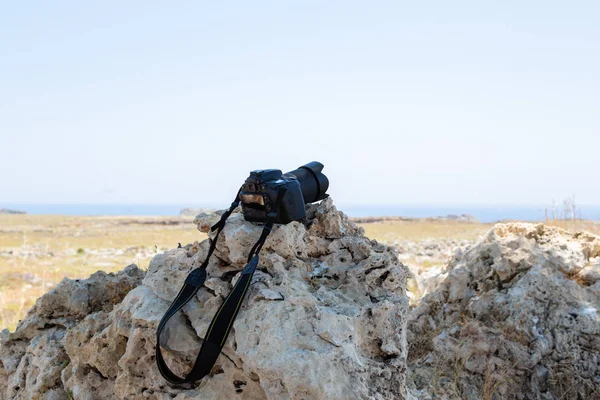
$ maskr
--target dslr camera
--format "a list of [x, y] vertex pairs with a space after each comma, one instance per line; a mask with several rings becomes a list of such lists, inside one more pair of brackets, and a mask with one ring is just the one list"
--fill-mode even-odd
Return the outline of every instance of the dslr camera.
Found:
[[305, 205], [322, 200], [328, 197], [327, 190], [329, 186], [328, 178], [322, 172], [324, 165], [318, 162], [313, 161], [285, 174], [278, 169], [253, 170], [240, 189], [240, 199], [244, 217], [247, 221], [256, 222], [266, 222], [269, 215], [274, 216], [274, 223], [285, 224], [294, 221], [303, 221], [306, 217]]

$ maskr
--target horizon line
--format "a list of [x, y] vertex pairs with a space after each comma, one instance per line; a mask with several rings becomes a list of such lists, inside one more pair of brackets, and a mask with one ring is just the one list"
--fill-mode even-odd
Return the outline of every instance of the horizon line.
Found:
[[[23, 206], [109, 206], [179, 206], [190, 208], [210, 208], [221, 205], [221, 203], [214, 203], [196, 204], [189, 202], [154, 202], [150, 203], [140, 202], [4, 202], [0, 201], [0, 208], [5, 207], [22, 205]], [[334, 203], [346, 206], [441, 206], [445, 207], [452, 206], [472, 206], [476, 207], [485, 206], [538, 207], [542, 206], [546, 207], [553, 204], [551, 203], [469, 203], [471, 202], [463, 203], [454, 202], [442, 203], [423, 202], [401, 203], [382, 203], [360, 202], [346, 202], [342, 201]], [[600, 204], [586, 203], [575, 203], [576, 207], [600, 207]], [[562, 206], [563, 202], [558, 202], [555, 206]], [[227, 209], [225, 201], [222, 205]]]

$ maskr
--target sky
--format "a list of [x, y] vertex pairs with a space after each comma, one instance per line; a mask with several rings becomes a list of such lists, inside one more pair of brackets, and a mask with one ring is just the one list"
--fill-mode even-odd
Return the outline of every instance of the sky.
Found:
[[578, 203], [600, 205], [599, 163], [600, 137], [600, 3], [596, 1], [471, 1], [244, 1], [240, 2], [66, 1], [3, 2], [0, 8], [0, 206], [5, 203], [153, 203], [228, 204], [251, 169], [278, 168], [286, 172], [314, 159], [324, 163], [333, 198], [347, 204], [543, 204], [575, 194]]

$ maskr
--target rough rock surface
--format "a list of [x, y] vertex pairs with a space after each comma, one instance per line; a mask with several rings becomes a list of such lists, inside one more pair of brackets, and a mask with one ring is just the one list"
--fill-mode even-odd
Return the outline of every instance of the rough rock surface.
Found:
[[584, 233], [572, 234], [562, 230], [541, 225], [514, 223], [497, 225], [478, 243], [466, 251], [457, 251], [445, 272], [446, 276], [435, 290], [426, 296], [413, 311], [409, 320], [409, 382], [412, 394], [421, 399], [600, 399], [600, 241], [600, 237]]
[[[405, 398], [407, 297], [405, 292], [408, 271], [398, 260], [393, 249], [370, 240], [327, 200], [309, 207], [307, 225], [295, 222], [275, 228], [263, 248], [259, 268], [227, 342], [211, 374], [192, 389], [173, 388], [165, 382], [155, 367], [155, 328], [189, 272], [203, 262], [210, 240], [174, 249], [154, 257], [141, 284], [132, 290], [112, 309], [110, 284], [105, 290], [83, 293], [75, 282], [64, 282], [68, 290], [59, 291], [60, 287], [43, 297], [15, 333], [3, 338], [0, 344], [1, 379], [0, 398], [85, 399], [399, 399]], [[260, 234], [262, 228], [246, 222], [241, 214], [235, 212], [228, 221], [209, 264], [207, 281], [193, 300], [167, 324], [161, 344], [168, 364], [182, 376], [190, 368], [211, 320], [245, 263], [247, 253]], [[219, 218], [218, 214], [199, 215], [194, 222], [205, 233]], [[129, 268], [119, 275], [138, 279], [139, 271]], [[94, 297], [98, 296], [98, 305], [89, 304]]]
[[65, 350], [64, 345], [68, 330], [79, 326], [81, 320], [90, 314], [95, 315], [100, 314], [104, 315], [123, 299], [131, 289], [140, 284], [144, 274], [134, 264], [116, 274], [96, 273], [84, 280], [73, 280], [65, 279], [53, 290], [39, 298], [24, 320], [20, 322], [15, 332], [11, 334], [4, 330], [0, 336], [0, 399], [44, 399], [49, 400], [69, 398], [60, 377], [68, 368], [71, 358]]

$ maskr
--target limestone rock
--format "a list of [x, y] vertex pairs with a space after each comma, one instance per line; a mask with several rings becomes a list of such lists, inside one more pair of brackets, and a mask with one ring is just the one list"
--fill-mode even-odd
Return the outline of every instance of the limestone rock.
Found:
[[[261, 253], [259, 267], [224, 348], [212, 372], [194, 387], [172, 387], [159, 374], [155, 362], [156, 327], [190, 271], [203, 263], [214, 234], [208, 228], [218, 220], [221, 213], [201, 214], [194, 220], [200, 230], [209, 234], [209, 239], [165, 252], [154, 257], [144, 278], [138, 277], [133, 289], [112, 308], [110, 287], [99, 293], [75, 282], [43, 297], [27, 319], [10, 338], [1, 339], [0, 360], [4, 366], [3, 379], [9, 383], [0, 387], [0, 398], [89, 399], [257, 399], [405, 399], [407, 297], [405, 292], [408, 270], [399, 262], [393, 249], [370, 240], [328, 199], [307, 207], [307, 221], [275, 226]], [[245, 221], [240, 213], [234, 213], [229, 219], [207, 268], [207, 281], [194, 298], [166, 327], [161, 343], [167, 363], [178, 375], [185, 375], [193, 363], [210, 322], [244, 265], [250, 248], [259, 237], [262, 227]], [[46, 345], [34, 341], [43, 336], [58, 353], [37, 363], [50, 375], [41, 383], [26, 375], [32, 364], [22, 365], [27, 355]], [[123, 279], [133, 273], [127, 270], [118, 275]]]
[[182, 217], [186, 217], [195, 216], [201, 213], [211, 213], [216, 211], [216, 210], [212, 208], [208, 208], [204, 207], [206, 208], [185, 208], [181, 210], [180, 211], [179, 216]]
[[457, 252], [449, 264], [445, 277], [436, 289], [429, 293], [413, 311], [409, 321], [409, 346], [410, 386], [417, 398], [470, 399], [585, 399], [600, 398], [600, 292], [596, 289], [598, 266], [597, 258], [600, 254], [600, 237], [584, 233], [573, 234], [539, 224], [512, 223], [497, 225], [477, 244], [464, 252]]
[[[65, 337], [68, 329], [82, 326], [80, 322], [87, 314], [94, 316], [104, 315], [123, 299], [132, 288], [140, 284], [143, 273], [133, 264], [117, 274], [96, 273], [84, 280], [75, 280], [65, 279], [54, 289], [40, 298], [24, 320], [20, 322], [15, 332], [11, 334], [5, 334], [0, 337], [0, 399], [38, 399], [51, 400], [68, 398], [68, 394], [60, 377], [74, 359], [65, 350]], [[92, 337], [97, 326], [93, 329], [89, 329], [80, 337], [82, 345]], [[105, 352], [103, 356], [110, 357]]]

